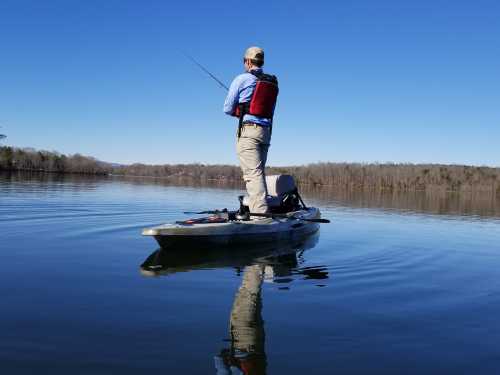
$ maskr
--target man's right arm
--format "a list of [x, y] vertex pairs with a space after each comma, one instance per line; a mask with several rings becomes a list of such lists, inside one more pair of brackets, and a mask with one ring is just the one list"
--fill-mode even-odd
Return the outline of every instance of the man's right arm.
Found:
[[234, 79], [229, 88], [229, 90], [226, 98], [224, 104], [224, 109], [223, 107], [224, 112], [228, 115], [232, 115], [234, 113], [239, 102], [239, 97], [241, 80], [239, 76]]

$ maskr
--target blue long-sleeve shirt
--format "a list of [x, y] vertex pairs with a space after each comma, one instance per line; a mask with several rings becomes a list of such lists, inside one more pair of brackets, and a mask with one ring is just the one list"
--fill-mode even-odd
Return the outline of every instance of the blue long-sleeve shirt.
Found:
[[[239, 75], [234, 79], [229, 88], [228, 94], [224, 103], [224, 112], [229, 115], [233, 114], [236, 108], [239, 103], [249, 102], [255, 89], [257, 77], [250, 73], [246, 72]], [[264, 126], [268, 126], [272, 124], [272, 119], [260, 117], [248, 114], [244, 114], [243, 121], [253, 122]], [[257, 72], [262, 72], [261, 68], [254, 69]]]

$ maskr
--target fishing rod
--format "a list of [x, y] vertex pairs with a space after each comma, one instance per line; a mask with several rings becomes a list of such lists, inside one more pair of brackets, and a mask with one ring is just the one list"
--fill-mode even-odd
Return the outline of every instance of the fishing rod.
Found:
[[[330, 220], [326, 219], [318, 218], [303, 218], [292, 215], [283, 214], [265, 213], [249, 213], [248, 212], [249, 216], [253, 216], [269, 218], [282, 218], [298, 220], [320, 223], [330, 223]], [[183, 213], [185, 214], [218, 214], [227, 213], [227, 210], [209, 210], [208, 211], [192, 212], [188, 211]]]
[[190, 55], [183, 51], [181, 51], [182, 54], [190, 60], [202, 70], [206, 73], [214, 80], [223, 88], [227, 91], [230, 89], [207, 69]]

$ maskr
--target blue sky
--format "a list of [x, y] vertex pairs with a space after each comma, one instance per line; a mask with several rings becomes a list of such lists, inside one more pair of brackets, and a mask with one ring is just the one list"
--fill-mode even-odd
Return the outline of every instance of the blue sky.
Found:
[[237, 163], [234, 144], [236, 121], [221, 113], [225, 92], [178, 51], [185, 49], [227, 84], [242, 71], [241, 57], [246, 47], [257, 44], [266, 50], [266, 70], [279, 76], [280, 92], [268, 165], [304, 164], [318, 161], [447, 163], [500, 166], [500, 3], [493, 1], [402, 1], [398, 0], [332, 1], [126, 1], [122, 0], [50, 1], [1, 0], [0, 9], [0, 132], [9, 135], [6, 144], [94, 156], [101, 160], [125, 163]]

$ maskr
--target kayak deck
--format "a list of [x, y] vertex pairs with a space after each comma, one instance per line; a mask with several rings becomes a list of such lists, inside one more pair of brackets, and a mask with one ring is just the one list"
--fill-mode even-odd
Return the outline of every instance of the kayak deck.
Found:
[[162, 248], [175, 246], [192, 245], [238, 245], [243, 244], [269, 242], [281, 240], [298, 239], [313, 233], [319, 229], [318, 223], [304, 221], [300, 219], [316, 219], [321, 217], [318, 208], [311, 207], [300, 211], [291, 212], [285, 217], [275, 217], [256, 220], [231, 220], [223, 221], [217, 220], [201, 222], [196, 219], [170, 224], [165, 224], [142, 230], [142, 234], [146, 236], [153, 236]]

